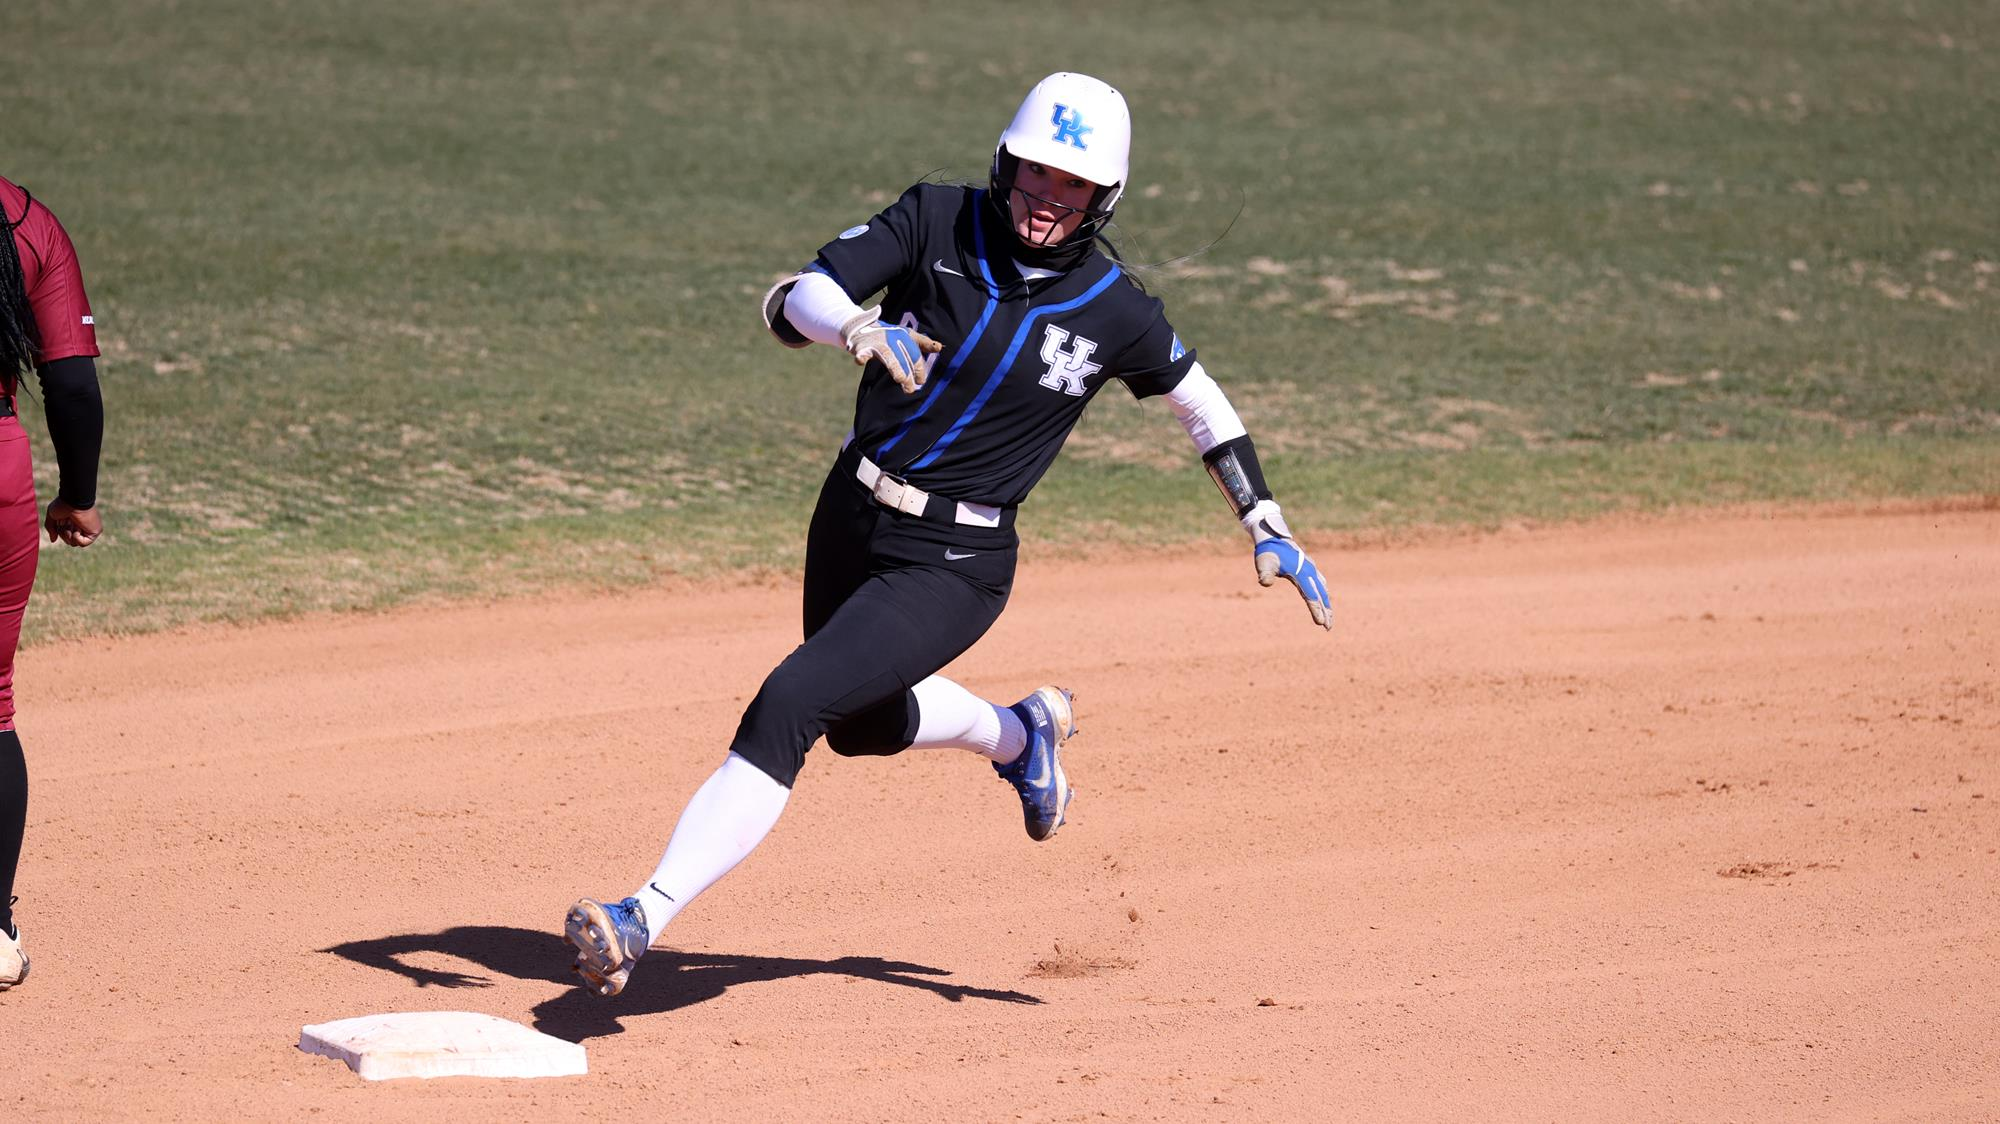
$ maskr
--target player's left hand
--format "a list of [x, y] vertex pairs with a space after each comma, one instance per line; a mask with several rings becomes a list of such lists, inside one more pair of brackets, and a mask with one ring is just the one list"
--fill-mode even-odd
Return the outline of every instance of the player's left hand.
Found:
[[50, 542], [61, 541], [73, 547], [87, 547], [101, 535], [103, 527], [101, 513], [95, 508], [79, 510], [62, 500], [57, 498], [49, 504], [44, 524]]
[[1259, 584], [1269, 587], [1280, 577], [1292, 582], [1305, 601], [1315, 623], [1328, 630], [1332, 628], [1332, 612], [1329, 592], [1318, 568], [1293, 538], [1271, 537], [1258, 542], [1255, 547], [1255, 563]]
[[1291, 582], [1305, 601], [1315, 623], [1328, 630], [1332, 629], [1332, 612], [1329, 592], [1319, 570], [1295, 540], [1276, 502], [1265, 498], [1241, 516], [1241, 523], [1253, 539], [1255, 568], [1261, 585], [1269, 587], [1280, 577]]

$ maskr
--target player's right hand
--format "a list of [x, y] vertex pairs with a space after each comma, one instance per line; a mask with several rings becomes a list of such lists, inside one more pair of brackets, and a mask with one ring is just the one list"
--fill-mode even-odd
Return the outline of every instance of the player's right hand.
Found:
[[102, 534], [102, 516], [96, 508], [78, 510], [63, 500], [55, 499], [49, 504], [44, 524], [50, 542], [61, 541], [73, 547], [87, 547]]
[[864, 365], [872, 359], [881, 361], [892, 378], [907, 393], [913, 393], [924, 385], [935, 362], [935, 355], [944, 349], [941, 343], [912, 329], [890, 324], [879, 319], [880, 311], [878, 306], [864, 311], [842, 327], [842, 339], [858, 365]]

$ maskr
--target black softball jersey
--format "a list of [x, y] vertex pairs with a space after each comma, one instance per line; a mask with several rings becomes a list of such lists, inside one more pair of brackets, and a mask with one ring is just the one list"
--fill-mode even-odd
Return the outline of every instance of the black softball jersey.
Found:
[[1020, 503], [1048, 469], [1091, 398], [1109, 379], [1120, 379], [1137, 399], [1170, 392], [1195, 364], [1195, 352], [1184, 347], [1165, 318], [1162, 301], [1146, 293], [1114, 260], [1096, 247], [1079, 265], [1057, 276], [1025, 280], [1010, 252], [1016, 240], [981, 188], [924, 183], [916, 185], [865, 224], [848, 229], [823, 247], [810, 268], [831, 276], [857, 302], [882, 290], [883, 319], [921, 332], [944, 344], [926, 386], [906, 395], [878, 361], [867, 365], [857, 391], [853, 442], [868, 458], [925, 491], [957, 501], [1006, 507]]

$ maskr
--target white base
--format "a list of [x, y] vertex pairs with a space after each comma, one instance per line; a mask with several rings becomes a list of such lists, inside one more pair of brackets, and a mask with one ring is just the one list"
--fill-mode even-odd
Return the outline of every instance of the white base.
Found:
[[587, 1073], [585, 1048], [495, 1016], [466, 1012], [415, 1012], [368, 1015], [302, 1027], [299, 1049], [344, 1061], [365, 1080], [413, 1077], [472, 1076], [522, 1078], [580, 1075]]

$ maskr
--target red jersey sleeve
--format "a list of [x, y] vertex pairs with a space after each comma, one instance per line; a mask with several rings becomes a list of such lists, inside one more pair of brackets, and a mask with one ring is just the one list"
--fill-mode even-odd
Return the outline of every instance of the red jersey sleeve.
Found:
[[0, 200], [7, 204], [5, 210], [20, 222], [13, 231], [29, 302], [35, 318], [41, 343], [36, 365], [76, 356], [99, 356], [94, 323], [73, 244], [57, 217], [37, 200], [30, 203], [24, 220], [18, 210], [26, 195], [13, 185], [0, 180]]

